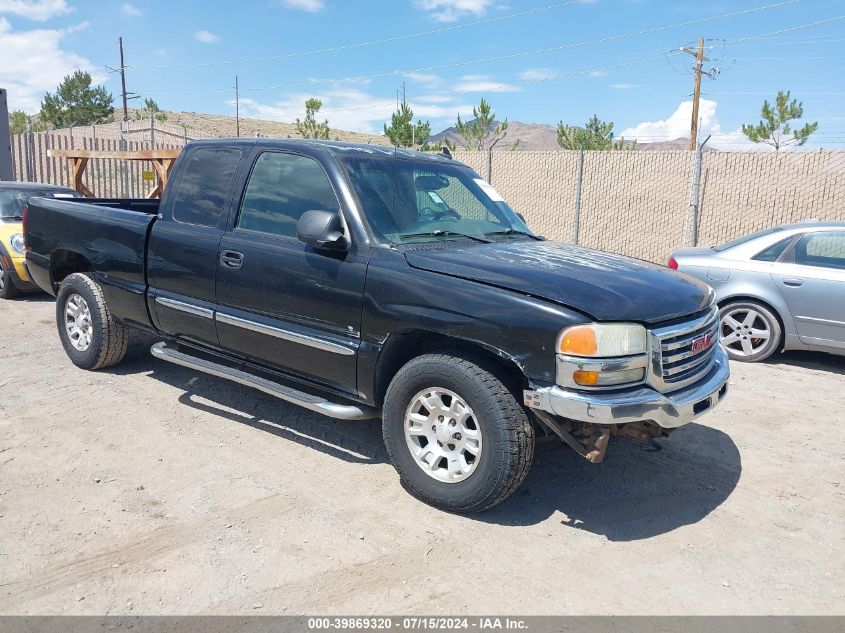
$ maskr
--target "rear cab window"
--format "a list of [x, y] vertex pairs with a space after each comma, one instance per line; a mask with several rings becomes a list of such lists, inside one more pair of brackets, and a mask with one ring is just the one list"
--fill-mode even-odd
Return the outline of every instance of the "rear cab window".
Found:
[[173, 219], [178, 222], [201, 226], [212, 227], [217, 226], [223, 212], [227, 196], [242, 155], [241, 150], [233, 148], [202, 147], [193, 151], [186, 164], [174, 195]]

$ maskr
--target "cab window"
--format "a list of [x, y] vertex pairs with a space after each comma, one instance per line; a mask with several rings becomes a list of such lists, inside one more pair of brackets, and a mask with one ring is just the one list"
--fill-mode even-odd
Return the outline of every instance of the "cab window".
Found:
[[252, 171], [242, 202], [237, 228], [280, 237], [295, 237], [297, 224], [302, 215], [308, 210], [319, 210], [339, 212], [339, 204], [326, 173], [317, 161], [308, 157], [277, 152], [265, 152], [259, 156]]

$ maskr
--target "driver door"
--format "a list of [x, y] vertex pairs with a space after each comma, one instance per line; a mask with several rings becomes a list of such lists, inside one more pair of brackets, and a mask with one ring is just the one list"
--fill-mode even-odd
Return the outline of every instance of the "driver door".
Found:
[[356, 367], [368, 250], [362, 254], [352, 240], [348, 253], [319, 252], [296, 238], [296, 223], [306, 210], [342, 211], [332, 185], [321, 164], [311, 157], [279, 151], [262, 151], [254, 156], [250, 174], [233, 226], [223, 234], [218, 251], [216, 285], [217, 312], [216, 317], [217, 334], [221, 346], [249, 359], [258, 359], [269, 367], [302, 375], [333, 388], [354, 393], [356, 385]]

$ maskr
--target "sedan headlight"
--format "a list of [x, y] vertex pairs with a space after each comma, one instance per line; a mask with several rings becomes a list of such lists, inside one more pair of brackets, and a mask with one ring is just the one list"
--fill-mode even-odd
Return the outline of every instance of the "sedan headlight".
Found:
[[646, 330], [642, 325], [622, 323], [594, 323], [571, 326], [562, 331], [558, 339], [558, 352], [565, 355], [592, 357], [608, 357], [625, 356], [644, 353], [647, 351], [647, 335]]
[[24, 254], [25, 250], [25, 242], [24, 237], [21, 233], [16, 233], [11, 236], [10, 241], [11, 248], [16, 252], [20, 254]]
[[592, 323], [572, 326], [563, 330], [559, 335], [557, 347], [558, 357], [557, 365], [558, 383], [564, 386], [595, 388], [629, 385], [643, 382], [646, 375], [648, 340], [646, 328], [638, 324], [616, 323]]

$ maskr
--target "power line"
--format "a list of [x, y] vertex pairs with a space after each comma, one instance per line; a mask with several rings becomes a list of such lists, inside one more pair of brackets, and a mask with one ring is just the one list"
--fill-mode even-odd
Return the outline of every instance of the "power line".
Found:
[[[335, 83], [370, 80], [403, 75], [449, 69], [470, 65], [503, 61], [530, 55], [548, 53], [629, 38], [736, 16], [767, 10], [795, 3], [800, 0], [787, 0], [778, 3], [702, 18], [625, 33], [538, 49], [525, 50], [503, 55], [471, 60], [466, 60], [446, 64], [410, 69], [397, 70], [369, 75], [362, 75], [260, 87], [246, 88], [247, 91], [261, 91], [286, 89], [324, 83]], [[192, 94], [229, 92], [227, 90], [210, 90], [206, 91], [162, 92], [150, 92], [144, 94], [157, 95]]]
[[274, 61], [315, 54], [335, 52], [428, 36], [481, 25], [503, 21], [577, 4], [581, 4], [583, 0], [569, 0], [569, 1], [526, 10], [511, 14], [483, 19], [458, 25], [448, 26], [426, 31], [331, 47], [253, 58], [248, 58], [237, 60], [228, 60], [191, 64], [155, 65], [148, 67], [156, 69], [193, 68], [221, 65], [241, 64]]

